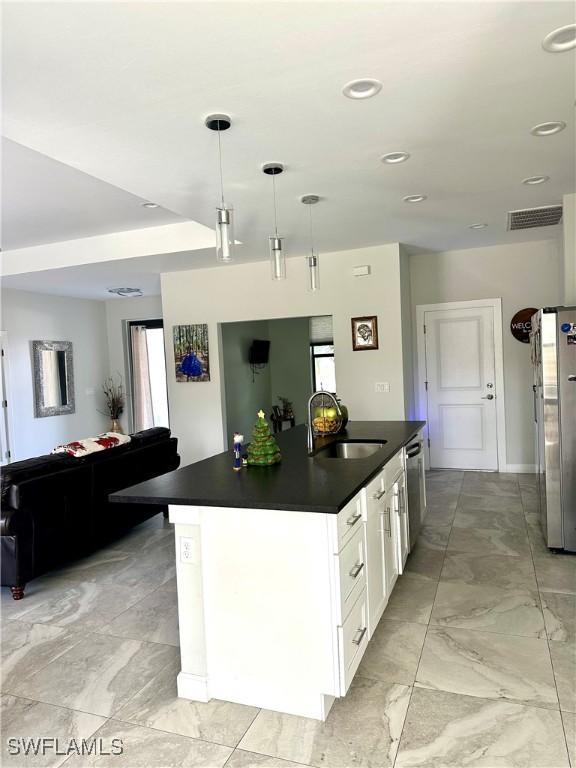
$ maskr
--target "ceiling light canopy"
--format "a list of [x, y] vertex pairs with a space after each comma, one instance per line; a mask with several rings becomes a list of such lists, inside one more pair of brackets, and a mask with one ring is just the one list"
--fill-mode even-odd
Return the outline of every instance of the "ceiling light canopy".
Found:
[[487, 223], [482, 222], [478, 222], [473, 224], [469, 225], [469, 228], [474, 230], [478, 230], [483, 229], [487, 227]]
[[216, 210], [216, 241], [217, 260], [222, 262], [227, 263], [233, 260], [234, 237], [233, 230], [233, 212], [231, 207], [225, 207], [222, 162], [221, 132], [228, 130], [231, 126], [231, 120], [229, 116], [222, 114], [214, 114], [208, 116], [205, 120], [205, 124], [207, 128], [217, 133], [218, 139], [218, 150], [221, 202], [220, 206]]
[[400, 151], [396, 151], [394, 152], [390, 152], [385, 154], [380, 158], [382, 163], [389, 164], [396, 164], [404, 162], [409, 159], [410, 155], [408, 152]]
[[147, 209], [155, 209], [159, 207], [159, 205], [155, 203], [151, 202], [145, 202], [141, 204], [142, 206], [143, 207]]
[[375, 79], [371, 79], [358, 79], [348, 82], [343, 88], [342, 92], [346, 97], [357, 100], [370, 98], [378, 94], [382, 88], [382, 83]]
[[554, 135], [562, 131], [566, 127], [566, 123], [563, 121], [548, 121], [534, 126], [531, 130], [531, 134], [535, 136], [547, 136]]
[[548, 181], [550, 177], [543, 175], [541, 176], [533, 176], [525, 178], [522, 183], [526, 185], [538, 185], [544, 183]]
[[558, 28], [549, 33], [544, 39], [541, 46], [548, 52], [554, 53], [563, 52], [576, 48], [576, 24], [572, 23]]
[[281, 280], [286, 278], [286, 262], [285, 255], [283, 251], [283, 238], [278, 235], [277, 214], [276, 185], [276, 176], [280, 175], [284, 170], [284, 166], [280, 163], [267, 163], [262, 168], [263, 173], [272, 177], [274, 219], [274, 235], [269, 237], [269, 247], [272, 275], [272, 280]]
[[108, 289], [108, 292], [122, 297], [139, 297], [143, 296], [142, 290], [138, 288], [122, 287], [116, 288]]
[[404, 197], [403, 196], [403, 201], [407, 203], [418, 203], [426, 200], [428, 196], [421, 194], [415, 194], [411, 195], [408, 195]]

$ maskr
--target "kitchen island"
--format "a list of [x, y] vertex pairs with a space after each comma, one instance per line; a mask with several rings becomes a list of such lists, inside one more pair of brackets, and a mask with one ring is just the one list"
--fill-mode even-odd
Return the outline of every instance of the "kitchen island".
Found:
[[[114, 502], [168, 504], [170, 520], [175, 526], [179, 624], [182, 669], [178, 676], [178, 694], [183, 697], [204, 702], [216, 698], [324, 720], [335, 698], [345, 695], [404, 564], [409, 547], [409, 522], [405, 484], [406, 447], [417, 439], [425, 422], [352, 422], [338, 436], [317, 441], [316, 455], [307, 456], [305, 426], [297, 427], [277, 435], [283, 462], [269, 467], [246, 467], [234, 473], [231, 450], [111, 495]], [[372, 453], [362, 458], [339, 458], [333, 442], [372, 443]]]

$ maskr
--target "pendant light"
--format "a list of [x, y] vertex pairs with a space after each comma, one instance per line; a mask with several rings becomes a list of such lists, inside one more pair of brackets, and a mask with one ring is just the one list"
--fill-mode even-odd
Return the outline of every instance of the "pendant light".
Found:
[[269, 247], [272, 275], [272, 280], [281, 280], [286, 278], [286, 265], [285, 256], [283, 250], [283, 238], [278, 236], [276, 192], [275, 181], [276, 176], [282, 173], [284, 169], [283, 165], [279, 163], [267, 163], [262, 168], [262, 172], [272, 177], [273, 196], [274, 218], [274, 235], [269, 237]]
[[309, 207], [310, 241], [310, 254], [306, 257], [309, 270], [309, 289], [312, 293], [318, 291], [320, 287], [319, 280], [319, 255], [314, 249], [313, 227], [312, 216], [312, 206], [318, 203], [321, 198], [317, 195], [306, 195], [301, 198], [301, 202]]
[[221, 202], [220, 206], [216, 208], [217, 213], [216, 218], [216, 241], [217, 260], [224, 263], [230, 263], [233, 259], [234, 240], [233, 227], [233, 210], [225, 206], [222, 165], [221, 132], [229, 129], [231, 125], [231, 120], [229, 116], [222, 114], [214, 114], [207, 117], [205, 121], [206, 127], [213, 131], [216, 131], [218, 136], [218, 149]]

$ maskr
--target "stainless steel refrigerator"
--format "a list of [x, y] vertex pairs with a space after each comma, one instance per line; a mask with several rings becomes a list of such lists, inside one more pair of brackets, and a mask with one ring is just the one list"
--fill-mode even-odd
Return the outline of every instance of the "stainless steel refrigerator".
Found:
[[540, 520], [545, 539], [549, 548], [576, 552], [576, 307], [553, 307], [540, 310], [532, 317], [531, 344], [534, 372], [534, 417], [536, 424], [538, 491]]

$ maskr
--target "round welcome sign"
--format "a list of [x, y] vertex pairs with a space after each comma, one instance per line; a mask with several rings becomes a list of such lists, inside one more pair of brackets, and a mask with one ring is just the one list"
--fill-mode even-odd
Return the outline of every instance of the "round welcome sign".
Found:
[[525, 308], [518, 311], [513, 317], [510, 324], [510, 329], [513, 336], [519, 341], [525, 343], [529, 343], [530, 339], [531, 323], [531, 318], [538, 310], [535, 308]]

